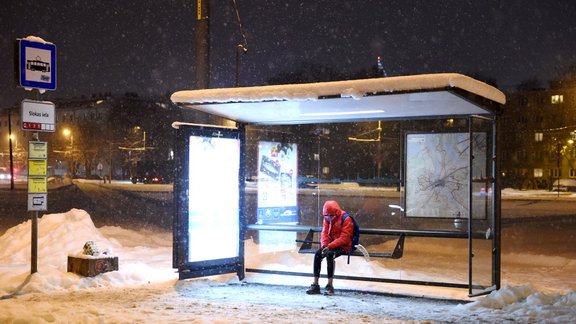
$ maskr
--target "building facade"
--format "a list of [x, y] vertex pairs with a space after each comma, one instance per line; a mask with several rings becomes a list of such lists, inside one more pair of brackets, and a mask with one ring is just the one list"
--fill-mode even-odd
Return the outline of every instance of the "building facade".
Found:
[[508, 95], [509, 100], [504, 108], [501, 120], [501, 172], [503, 188], [509, 187], [519, 189], [551, 189], [555, 181], [559, 179], [576, 179], [576, 113], [576, 83], [551, 82], [549, 89], [543, 89], [521, 90]]
[[[167, 98], [141, 98], [134, 94], [115, 96], [106, 94], [79, 98], [53, 100], [56, 107], [56, 132], [39, 133], [40, 140], [48, 142], [49, 151], [48, 170], [50, 176], [63, 177], [72, 177], [129, 179], [135, 175], [138, 163], [145, 161], [153, 167], [157, 165], [165, 169], [173, 157], [171, 124], [181, 114], [181, 110], [175, 110]], [[27, 173], [27, 158], [28, 142], [33, 140], [33, 132], [22, 130], [20, 126], [20, 106], [16, 105], [2, 111], [0, 115], [0, 167], [9, 171], [11, 156], [15, 172], [25, 177]]]

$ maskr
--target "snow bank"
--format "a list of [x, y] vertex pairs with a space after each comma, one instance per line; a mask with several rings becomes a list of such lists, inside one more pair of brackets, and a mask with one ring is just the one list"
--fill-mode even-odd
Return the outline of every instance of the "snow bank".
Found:
[[[39, 272], [29, 276], [31, 220], [9, 229], [0, 239], [0, 322], [148, 322], [185, 321], [195, 318], [202, 321], [237, 322], [237, 318], [249, 322], [271, 322], [286, 323], [287, 314], [303, 323], [320, 322], [332, 322], [347, 315], [354, 322], [444, 321], [455, 322], [473, 319], [482, 322], [498, 322], [505, 320], [524, 322], [571, 322], [576, 316], [576, 291], [572, 290], [565, 293], [545, 293], [534, 285], [509, 285], [471, 303], [458, 305], [419, 298], [400, 298], [343, 291], [332, 297], [304, 295], [304, 291], [311, 278], [302, 278], [248, 274], [247, 285], [240, 283], [233, 274], [179, 282], [171, 264], [171, 232], [137, 231], [108, 226], [96, 228], [88, 214], [83, 210], [73, 209], [66, 213], [44, 215], [39, 221]], [[66, 272], [67, 255], [79, 253], [87, 240], [94, 240], [101, 248], [110, 248], [120, 261], [119, 270], [88, 278]], [[290, 252], [261, 252], [261, 246], [248, 239], [246, 243], [247, 267], [275, 267], [284, 270], [310, 273], [311, 256]], [[519, 265], [509, 264], [506, 273], [518, 282], [528, 282], [552, 275], [542, 262], [526, 271], [525, 259], [518, 255]], [[374, 276], [380, 271], [401, 272], [390, 265], [364, 262], [362, 258], [356, 258], [352, 266], [346, 265], [344, 259], [338, 261], [337, 271], [355, 268], [363, 275]], [[552, 258], [544, 260], [562, 268], [555, 274], [560, 282], [572, 283], [575, 261]], [[428, 246], [414, 242], [406, 242], [425, 252], [433, 250], [440, 253], [442, 262], [451, 262], [447, 256], [453, 254], [455, 247]], [[383, 292], [375, 283], [337, 281], [338, 289], [371, 290]], [[426, 295], [426, 289], [439, 289], [435, 287], [412, 287], [412, 295]], [[271, 283], [275, 286], [257, 286], [254, 282]], [[421, 280], [420, 274], [414, 272], [409, 275]], [[388, 242], [378, 247], [388, 248]]]
[[[66, 213], [47, 215], [39, 219], [38, 226], [38, 248], [39, 264], [47, 264], [55, 266], [61, 270], [66, 270], [66, 264], [61, 264], [60, 260], [66, 260], [67, 254], [74, 254], [81, 252], [85, 242], [90, 240], [95, 242], [103, 248], [105, 247], [114, 248], [120, 246], [115, 242], [107, 239], [96, 229], [90, 217], [85, 211], [74, 209]], [[0, 262], [13, 263], [29, 262], [31, 257], [30, 255], [31, 237], [30, 233], [31, 221], [28, 221], [8, 230], [0, 239], [0, 246], [7, 247], [0, 252]]]
[[[0, 296], [14, 293], [49, 292], [67, 290], [76, 290], [95, 287], [137, 286], [146, 283], [176, 280], [177, 277], [171, 269], [171, 237], [167, 234], [155, 236], [150, 233], [136, 233], [115, 227], [96, 228], [88, 213], [83, 210], [73, 209], [66, 213], [45, 215], [38, 220], [38, 272], [28, 278], [30, 270], [31, 220], [25, 222], [10, 229], [0, 237]], [[115, 256], [119, 256], [119, 271], [109, 272], [93, 278], [85, 278], [67, 271], [67, 256], [81, 254], [84, 244], [88, 241], [94, 241], [101, 251], [107, 249]], [[140, 245], [152, 243], [152, 247]]]
[[487, 296], [472, 303], [461, 306], [461, 309], [480, 315], [495, 316], [506, 314], [518, 322], [546, 322], [569, 323], [574, 321], [576, 314], [576, 291], [572, 291], [565, 295], [557, 294], [547, 294], [537, 291], [530, 285], [512, 287], [506, 286], [499, 290], [493, 292]]

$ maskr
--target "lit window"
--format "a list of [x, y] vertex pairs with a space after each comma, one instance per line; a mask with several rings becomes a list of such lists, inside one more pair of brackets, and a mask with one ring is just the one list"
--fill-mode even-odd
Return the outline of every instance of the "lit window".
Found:
[[552, 95], [551, 98], [551, 103], [554, 104], [558, 104], [563, 103], [563, 95]]
[[543, 176], [543, 169], [537, 168], [535, 169], [534, 170], [534, 176], [535, 178], [539, 178]]
[[537, 142], [541, 142], [543, 139], [543, 133], [535, 133], [535, 141]]

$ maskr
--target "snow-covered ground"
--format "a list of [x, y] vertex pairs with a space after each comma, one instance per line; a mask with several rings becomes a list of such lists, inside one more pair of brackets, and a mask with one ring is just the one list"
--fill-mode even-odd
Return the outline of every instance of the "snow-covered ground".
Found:
[[[177, 275], [171, 266], [172, 248], [172, 233], [144, 230], [131, 230], [107, 226], [96, 228], [88, 214], [82, 210], [74, 209], [66, 213], [44, 215], [39, 222], [38, 272], [30, 276], [30, 220], [8, 230], [0, 239], [0, 323], [115, 323], [156, 322], [236, 323], [273, 322], [283, 323], [332, 322], [368, 323], [425, 321], [436, 322], [460, 322], [465, 321], [488, 322], [548, 322], [571, 323], [576, 319], [576, 260], [562, 257], [513, 253], [503, 255], [503, 288], [487, 296], [469, 301], [461, 290], [441, 288], [341, 281], [336, 281], [337, 294], [331, 297], [306, 295], [304, 291], [311, 279], [303, 277], [285, 277], [248, 273], [244, 282], [239, 282], [235, 275], [225, 275], [193, 280], [177, 281]], [[101, 250], [107, 249], [120, 260], [119, 270], [88, 278], [67, 272], [67, 256], [80, 253], [86, 240], [95, 240]], [[246, 244], [247, 267], [255, 268], [270, 266], [293, 271], [311, 272], [311, 256], [294, 253], [260, 253], [260, 247], [249, 240]], [[366, 274], [386, 265], [355, 259], [355, 271]], [[430, 246], [421, 245], [416, 249], [433, 249], [446, 255], [453, 254], [453, 247]], [[404, 268], [411, 269], [410, 261], [404, 261]], [[418, 272], [403, 275], [418, 278]], [[445, 298], [423, 298], [418, 296], [433, 296]], [[343, 271], [345, 265], [336, 265]], [[389, 266], [391, 272], [399, 270]], [[421, 263], [415, 267], [427, 267]]]

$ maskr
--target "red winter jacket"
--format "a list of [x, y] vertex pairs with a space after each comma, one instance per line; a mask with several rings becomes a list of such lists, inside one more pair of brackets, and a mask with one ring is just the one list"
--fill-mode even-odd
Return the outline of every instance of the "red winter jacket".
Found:
[[327, 247], [331, 249], [334, 249], [341, 246], [347, 254], [350, 251], [352, 246], [352, 237], [354, 230], [354, 225], [352, 219], [348, 216], [342, 224], [342, 216], [347, 213], [342, 210], [336, 201], [326, 201], [323, 208], [323, 215], [335, 215], [330, 222], [324, 216], [323, 228], [321, 234], [321, 248]]

